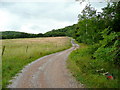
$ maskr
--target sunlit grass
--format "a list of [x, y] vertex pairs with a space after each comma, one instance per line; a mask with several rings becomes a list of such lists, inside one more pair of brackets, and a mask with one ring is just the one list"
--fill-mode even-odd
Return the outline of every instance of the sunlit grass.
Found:
[[2, 58], [2, 68], [3, 82], [2, 80], [3, 87], [4, 87], [9, 84], [8, 80], [12, 79], [13, 76], [15, 76], [15, 74], [19, 72], [24, 66], [33, 61], [43, 56], [59, 51], [67, 49], [71, 47], [70, 39], [66, 37], [50, 37], [46, 38], [32, 38], [26, 39], [28, 38], [24, 39], [12, 39], [2, 40], [2, 47], [6, 47], [4, 48], [4, 52]]

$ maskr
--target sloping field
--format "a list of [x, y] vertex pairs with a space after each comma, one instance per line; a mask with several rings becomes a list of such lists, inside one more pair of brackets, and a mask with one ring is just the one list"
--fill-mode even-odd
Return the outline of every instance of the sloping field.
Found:
[[37, 38], [21, 39], [14, 39], [2, 40], [2, 68], [3, 82], [2, 80], [3, 87], [4, 87], [9, 84], [9, 80], [12, 79], [13, 76], [15, 76], [15, 74], [19, 72], [24, 66], [40, 57], [56, 52], [61, 51], [65, 49], [67, 49], [71, 47], [70, 39], [67, 37], [51, 37], [47, 38]]

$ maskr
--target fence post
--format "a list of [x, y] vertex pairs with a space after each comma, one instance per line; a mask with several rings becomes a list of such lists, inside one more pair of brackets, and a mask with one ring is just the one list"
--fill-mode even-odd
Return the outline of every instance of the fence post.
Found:
[[5, 50], [5, 46], [3, 46], [2, 53], [2, 57], [3, 55]]
[[26, 48], [26, 54], [28, 50], [28, 45]]

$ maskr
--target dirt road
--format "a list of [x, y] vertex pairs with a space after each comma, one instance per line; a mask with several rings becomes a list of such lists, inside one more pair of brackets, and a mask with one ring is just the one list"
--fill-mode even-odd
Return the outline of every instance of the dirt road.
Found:
[[45, 56], [33, 62], [25, 67], [22, 71], [22, 73], [19, 73], [17, 77], [14, 77], [16, 78], [12, 80], [12, 84], [7, 87], [11, 88], [76, 88], [80, 87], [81, 89], [82, 85], [78, 84], [75, 80], [71, 75], [66, 67], [66, 62], [67, 58], [71, 51], [72, 51], [77, 48], [78, 48], [78, 45], [74, 43], [73, 39], [71, 42], [73, 45], [73, 47], [67, 50], [53, 54]]

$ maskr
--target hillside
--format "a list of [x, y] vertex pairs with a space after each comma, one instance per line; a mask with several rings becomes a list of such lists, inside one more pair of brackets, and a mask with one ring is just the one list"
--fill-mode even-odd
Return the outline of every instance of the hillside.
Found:
[[1, 34], [0, 35], [0, 39], [8, 39], [21, 38], [28, 38], [41, 37], [56, 37], [63, 36], [67, 36], [71, 37], [74, 36], [75, 32], [74, 32], [76, 28], [75, 28], [77, 24], [75, 24], [71, 26], [67, 26], [64, 28], [58, 29], [54, 29], [43, 34], [42, 33], [36, 34], [27, 33], [23, 32], [13, 31], [4, 31], [0, 32]]
[[63, 36], [67, 36], [72, 37], [73, 34], [75, 30], [75, 26], [78, 24], [75, 24], [71, 26], [67, 26], [64, 28], [58, 29], [54, 29], [51, 31], [46, 32], [44, 35], [44, 36], [49, 37]]
[[39, 33], [40, 34], [32, 34], [23, 32], [11, 31], [2, 31], [4, 32], [0, 32], [1, 33], [0, 36], [0, 40], [2, 38], [3, 39], [7, 39], [20, 38], [28, 38], [39, 37], [43, 37], [43, 34]]

